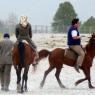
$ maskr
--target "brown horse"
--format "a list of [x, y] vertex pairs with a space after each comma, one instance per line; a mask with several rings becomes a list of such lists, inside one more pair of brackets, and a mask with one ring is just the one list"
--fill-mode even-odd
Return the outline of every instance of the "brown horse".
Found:
[[[38, 62], [39, 61], [44, 58], [48, 56], [49, 64], [49, 68], [45, 71], [43, 79], [40, 85], [42, 88], [44, 84], [47, 76], [55, 67], [56, 69], [56, 71], [55, 76], [58, 82], [60, 87], [62, 88], [66, 88], [65, 87], [62, 83], [59, 77], [60, 75], [61, 70], [63, 66], [63, 64], [65, 64], [69, 66], [74, 67], [74, 66], [76, 62], [77, 56], [74, 52], [70, 50], [68, 52], [68, 49], [57, 48], [51, 51], [49, 51], [45, 49], [39, 51], [39, 58]], [[88, 84], [89, 88], [94, 88], [91, 83], [90, 71], [91, 65], [92, 67], [92, 62], [95, 55], [95, 34], [92, 34], [92, 36], [89, 41], [87, 45], [86, 45], [84, 49], [86, 52], [84, 60], [82, 66], [80, 68], [83, 72], [85, 76], [85, 78], [78, 80], [75, 84], [76, 86], [80, 83], [86, 80], [88, 80]]]
[[[13, 49], [12, 54], [13, 64], [16, 71], [17, 77], [17, 92], [23, 93], [24, 91], [23, 89], [24, 87], [26, 92], [27, 90], [27, 85], [28, 73], [30, 64], [34, 64], [33, 63], [35, 59], [36, 54], [35, 53], [31, 47], [27, 44], [22, 42], [18, 42], [20, 43], [17, 45], [16, 44], [14, 48]], [[24, 69], [24, 71], [22, 79], [22, 85], [20, 84], [21, 78], [21, 72], [23, 67]], [[24, 84], [25, 81], [25, 86]]]

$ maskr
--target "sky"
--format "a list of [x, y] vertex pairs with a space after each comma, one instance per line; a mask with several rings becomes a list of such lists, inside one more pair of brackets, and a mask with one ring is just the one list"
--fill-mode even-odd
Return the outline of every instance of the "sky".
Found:
[[95, 16], [95, 0], [1, 0], [0, 5], [0, 19], [6, 20], [11, 13], [17, 14], [16, 15], [18, 18], [18, 22], [20, 17], [20, 16], [24, 15], [28, 16], [28, 20], [29, 20], [31, 24], [36, 25], [50, 25], [52, 23], [53, 19], [54, 16], [56, 12], [59, 7], [59, 4], [65, 2], [65, 1], [69, 1], [73, 6], [80, 19], [80, 20], [84, 22], [85, 21], [91, 16]]

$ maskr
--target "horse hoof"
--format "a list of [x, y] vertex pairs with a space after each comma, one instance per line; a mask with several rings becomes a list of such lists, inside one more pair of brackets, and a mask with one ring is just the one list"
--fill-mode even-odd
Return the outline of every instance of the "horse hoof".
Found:
[[40, 85], [40, 89], [44, 88], [43, 87], [43, 85]]
[[77, 84], [79, 83], [75, 83], [75, 86], [79, 85]]
[[28, 89], [25, 88], [24, 91], [27, 92], [28, 92]]
[[40, 85], [41, 90], [43, 87], [43, 85]]
[[80, 81], [75, 82], [75, 86], [76, 86], [80, 83], [79, 82]]
[[62, 89], [66, 88], [63, 84], [61, 87]]
[[43, 88], [44, 83], [42, 81], [40, 84], [40, 88]]
[[21, 84], [17, 84], [17, 93], [21, 93]]
[[25, 90], [21, 90], [21, 93], [25, 92], [23, 91]]
[[21, 90], [17, 90], [17, 93], [21, 93]]
[[61, 84], [60, 87], [63, 88], [67, 88], [65, 86]]
[[41, 89], [44, 87], [40, 86], [40, 90]]
[[95, 87], [93, 86], [89, 86], [90, 89], [94, 89]]
[[16, 91], [18, 92], [16, 93], [23, 93], [24, 91], [20, 89]]

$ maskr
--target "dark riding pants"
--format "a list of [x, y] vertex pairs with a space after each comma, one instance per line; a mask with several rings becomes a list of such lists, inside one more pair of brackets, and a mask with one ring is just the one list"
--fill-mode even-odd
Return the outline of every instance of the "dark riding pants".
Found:
[[31, 38], [27, 37], [19, 37], [17, 40], [17, 44], [19, 41], [26, 40], [32, 48], [36, 51], [37, 48], [33, 41], [32, 42]]

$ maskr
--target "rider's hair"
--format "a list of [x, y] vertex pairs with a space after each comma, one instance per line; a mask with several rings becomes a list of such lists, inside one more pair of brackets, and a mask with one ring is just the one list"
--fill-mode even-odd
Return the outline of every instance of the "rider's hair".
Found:
[[74, 18], [71, 23], [73, 25], [77, 24], [79, 21], [79, 19], [78, 18]]

